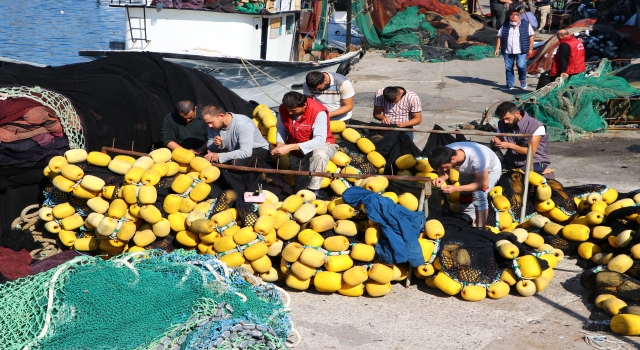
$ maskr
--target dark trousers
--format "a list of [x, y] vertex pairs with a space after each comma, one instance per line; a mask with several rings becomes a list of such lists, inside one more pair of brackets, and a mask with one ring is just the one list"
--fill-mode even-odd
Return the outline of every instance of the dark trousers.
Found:
[[492, 16], [492, 25], [494, 29], [498, 30], [503, 24], [506, 18], [505, 11], [506, 13], [505, 5], [501, 3], [494, 3], [490, 5], [490, 9]]
[[238, 159], [227, 161], [225, 164], [244, 166], [259, 166], [259, 163], [256, 162], [256, 158], [260, 161], [267, 161], [269, 156], [269, 151], [263, 148], [254, 148], [250, 157], [243, 159]]

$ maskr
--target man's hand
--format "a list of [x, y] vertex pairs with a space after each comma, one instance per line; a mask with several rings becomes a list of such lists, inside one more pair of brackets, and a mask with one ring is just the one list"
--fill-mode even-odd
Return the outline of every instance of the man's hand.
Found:
[[291, 145], [282, 145], [274, 148], [271, 152], [272, 155], [277, 156], [283, 156], [291, 152]]
[[213, 144], [219, 147], [223, 144], [223, 138], [220, 136], [215, 136], [213, 139]]
[[504, 142], [504, 141], [499, 140], [494, 142], [493, 142], [495, 146], [501, 149], [510, 149], [513, 144], [508, 142]]
[[208, 153], [203, 157], [210, 162], [218, 162], [219, 158], [219, 156], [218, 154], [214, 152], [208, 151]]
[[564, 78], [568, 78], [570, 76], [566, 73], [561, 73], [560, 76]]
[[495, 137], [491, 139], [491, 143], [495, 144], [499, 142], [503, 142], [502, 141], [500, 138], [496, 137]]
[[528, 51], [528, 55], [530, 56], [533, 55], [534, 52], [533, 49], [531, 49]]
[[440, 187], [444, 184], [446, 180], [444, 176], [443, 176], [436, 178], [433, 182], [433, 183], [436, 187]]
[[199, 150], [195, 149], [189, 149], [189, 151], [190, 151], [197, 155], [201, 154], [201, 152]]
[[497, 57], [499, 54], [499, 48], [496, 48], [494, 52], [494, 56]]
[[406, 123], [407, 122], [398, 122], [400, 123], [396, 123], [396, 126], [400, 128], [401, 128], [405, 127]]
[[446, 194], [450, 194], [456, 192], [458, 192], [457, 187], [458, 186], [448, 185], [446, 186], [441, 187], [442, 192]]
[[380, 121], [384, 124], [390, 125], [389, 124], [391, 123], [391, 121], [390, 117], [385, 117]]

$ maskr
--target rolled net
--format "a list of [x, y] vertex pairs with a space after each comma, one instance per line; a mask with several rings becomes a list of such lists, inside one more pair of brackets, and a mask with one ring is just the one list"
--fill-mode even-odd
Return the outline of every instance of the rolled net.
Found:
[[106, 260], [96, 257], [82, 256], [48, 271], [0, 285], [0, 348], [5, 349], [37, 348], [42, 349], [146, 349], [169, 348], [192, 349], [240, 348], [265, 349], [283, 348], [292, 326], [290, 317], [275, 287], [271, 284], [252, 280], [235, 270], [230, 269], [213, 257], [180, 250], [169, 254], [159, 251], [152, 251], [147, 254], [129, 254]]

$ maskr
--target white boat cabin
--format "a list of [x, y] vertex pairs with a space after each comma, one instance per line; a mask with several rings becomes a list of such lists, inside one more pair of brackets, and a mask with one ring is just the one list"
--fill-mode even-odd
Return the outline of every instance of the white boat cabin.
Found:
[[216, 12], [204, 9], [184, 9], [164, 8], [159, 11], [155, 8], [142, 5], [114, 5], [126, 8], [126, 35], [123, 49], [127, 50], [199, 55], [203, 56], [232, 57], [247, 59], [261, 59], [271, 61], [297, 61], [297, 40], [300, 11], [291, 11], [271, 14], [235, 13]]

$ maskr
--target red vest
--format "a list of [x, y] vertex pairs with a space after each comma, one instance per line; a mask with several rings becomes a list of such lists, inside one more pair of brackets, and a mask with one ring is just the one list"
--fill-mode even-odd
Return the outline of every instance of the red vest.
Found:
[[[586, 70], [585, 57], [585, 49], [583, 43], [572, 35], [569, 35], [561, 40], [559, 44], [565, 43], [570, 46], [570, 54], [567, 68], [566, 73], [571, 75], [583, 72]], [[554, 77], [561, 75], [558, 71], [560, 63], [560, 57], [559, 52], [555, 54], [551, 69], [549, 76]]]
[[[287, 131], [289, 137], [284, 141], [288, 144], [293, 144], [305, 142], [312, 139], [312, 127], [319, 112], [325, 112], [327, 120], [327, 130], [326, 143], [336, 144], [330, 129], [330, 122], [329, 113], [326, 107], [321, 103], [311, 99], [307, 98], [307, 106], [302, 116], [294, 123], [293, 119], [287, 110], [283, 105], [280, 105], [279, 110], [282, 124]], [[300, 157], [305, 156], [299, 151], [290, 152], [295, 156]]]

